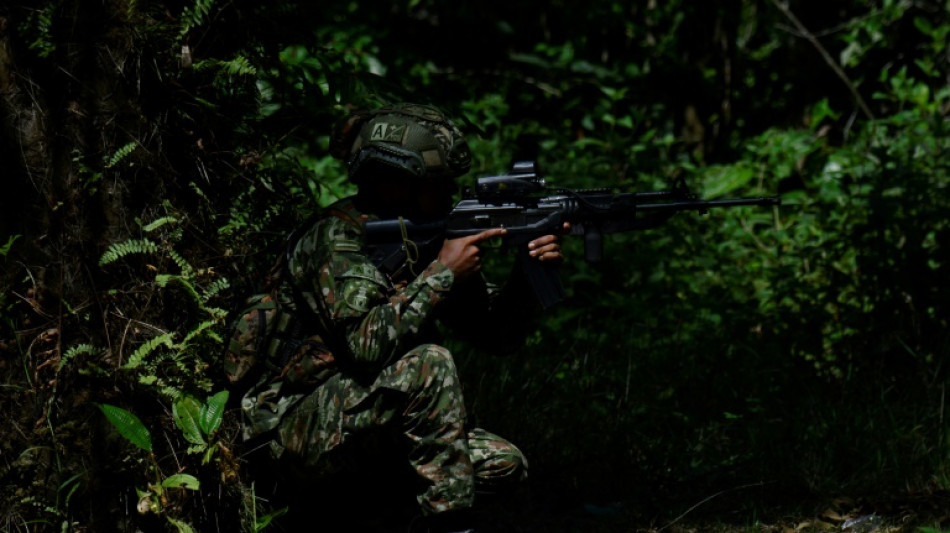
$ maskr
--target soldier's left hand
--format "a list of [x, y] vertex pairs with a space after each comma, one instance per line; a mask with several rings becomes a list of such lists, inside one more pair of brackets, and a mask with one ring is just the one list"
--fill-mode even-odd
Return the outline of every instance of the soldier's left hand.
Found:
[[[558, 263], [562, 262], [564, 259], [560, 245], [560, 236], [552, 234], [540, 237], [528, 243], [529, 253], [530, 256], [540, 261]], [[570, 224], [565, 222], [563, 230], [565, 234], [570, 230]]]

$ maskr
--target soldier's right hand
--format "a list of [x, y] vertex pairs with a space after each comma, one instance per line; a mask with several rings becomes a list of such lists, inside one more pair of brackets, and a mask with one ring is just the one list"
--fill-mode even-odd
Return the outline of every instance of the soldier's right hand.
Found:
[[456, 280], [463, 280], [480, 271], [481, 267], [481, 249], [480, 244], [487, 240], [502, 236], [507, 232], [504, 228], [495, 228], [486, 230], [474, 235], [444, 241], [438, 256], [438, 260], [452, 271]]

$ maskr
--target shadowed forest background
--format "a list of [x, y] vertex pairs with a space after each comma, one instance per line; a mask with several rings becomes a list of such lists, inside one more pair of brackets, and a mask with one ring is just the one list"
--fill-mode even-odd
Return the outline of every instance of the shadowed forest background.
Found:
[[[287, 233], [321, 207], [351, 192], [342, 163], [327, 154], [331, 125], [350, 108], [403, 100], [435, 104], [458, 120], [474, 151], [473, 169], [462, 181], [504, 172], [513, 160], [536, 158], [550, 185], [660, 191], [683, 179], [701, 198], [782, 195], [782, 206], [678, 214], [658, 229], [606, 236], [603, 262], [587, 265], [580, 240], [566, 239], [565, 300], [543, 315], [520, 353], [503, 360], [454, 343], [472, 421], [517, 443], [531, 461], [531, 493], [494, 516], [507, 531], [670, 531], [697, 522], [700, 530], [824, 530], [872, 515], [907, 531], [949, 531], [950, 443], [945, 419], [950, 307], [950, 156], [950, 20], [947, 0], [711, 0], [547, 2], [341, 1], [10, 0], [0, 5], [0, 284], [0, 529], [12, 531], [179, 531], [337, 530], [314, 517], [334, 516], [334, 507], [281, 501], [256, 477], [238, 438], [236, 411], [211, 373], [232, 313], [260, 283]], [[508, 258], [497, 252], [498, 273]]]

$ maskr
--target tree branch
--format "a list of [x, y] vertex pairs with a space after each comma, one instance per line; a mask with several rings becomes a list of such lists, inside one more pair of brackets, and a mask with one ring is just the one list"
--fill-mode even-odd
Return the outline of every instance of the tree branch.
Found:
[[818, 40], [801, 22], [790, 10], [787, 3], [779, 0], [771, 0], [774, 5], [785, 15], [803, 37], [807, 39], [818, 51], [828, 65], [835, 73], [847, 86], [855, 101], [867, 118], [873, 120], [875, 117], [857, 90], [854, 84], [847, 75]]

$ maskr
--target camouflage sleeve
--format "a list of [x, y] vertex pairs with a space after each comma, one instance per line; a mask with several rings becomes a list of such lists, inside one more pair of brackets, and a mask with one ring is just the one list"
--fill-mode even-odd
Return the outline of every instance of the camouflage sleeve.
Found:
[[428, 322], [437, 305], [452, 287], [454, 277], [450, 270], [435, 260], [414, 280], [404, 288], [387, 297], [385, 283], [365, 276], [371, 270], [375, 276], [383, 277], [367, 260], [334, 276], [334, 284], [343, 296], [336, 301], [332, 310], [335, 326], [344, 328], [347, 347], [354, 363], [368, 370], [378, 369], [414, 347], [421, 331]]
[[435, 260], [417, 277], [405, 287], [398, 290], [393, 289], [384, 275], [380, 273], [365, 254], [358, 228], [338, 220], [330, 219], [304, 235], [298, 243], [291, 260], [291, 271], [304, 299], [317, 316], [324, 330], [337, 340], [333, 348], [346, 350], [341, 356], [361, 369], [369, 371], [380, 369], [416, 345], [420, 331], [432, 320], [435, 309], [452, 288], [454, 280], [453, 272]]

